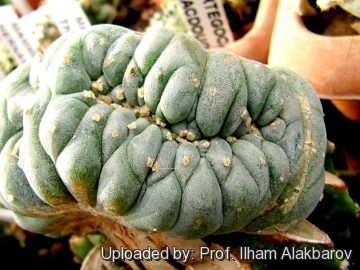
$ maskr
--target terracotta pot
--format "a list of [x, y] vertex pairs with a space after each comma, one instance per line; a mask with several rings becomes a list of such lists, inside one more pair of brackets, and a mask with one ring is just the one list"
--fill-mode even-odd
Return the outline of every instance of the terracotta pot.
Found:
[[279, 0], [261, 0], [258, 9], [256, 17], [254, 24], [249, 32], [240, 39], [233, 43], [225, 47], [225, 49], [243, 57], [261, 62], [266, 64], [268, 57], [270, 42]]
[[31, 7], [35, 10], [40, 6], [40, 2], [42, 1], [38, 0], [27, 0], [27, 1]]
[[35, 10], [40, 6], [41, 2], [40, 0], [12, 0], [12, 4], [15, 9], [19, 14], [21, 16], [27, 15], [28, 14]]
[[289, 0], [280, 0], [270, 46], [270, 51], [268, 61], [270, 65], [286, 67], [296, 72], [304, 77], [316, 90], [320, 98], [325, 99], [331, 99], [336, 108], [347, 117], [352, 120], [360, 121], [360, 50], [360, 36], [343, 36], [333, 37], [316, 34], [307, 29], [302, 18], [295, 12], [296, 2], [301, 0], [287, 1]]

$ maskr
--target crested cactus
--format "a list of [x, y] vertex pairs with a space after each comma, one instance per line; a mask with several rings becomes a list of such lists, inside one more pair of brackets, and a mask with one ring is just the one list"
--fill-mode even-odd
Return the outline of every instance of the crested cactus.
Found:
[[301, 78], [292, 72], [279, 68], [272, 68], [221, 50], [206, 51], [197, 40], [186, 34], [163, 28], [154, 29], [145, 35], [112, 25], [100, 25], [63, 36], [50, 46], [45, 53], [15, 70], [1, 83], [0, 154], [0, 197], [3, 204], [14, 212], [18, 223], [26, 229], [49, 235], [58, 236], [96, 219], [110, 219], [137, 230], [148, 232], [163, 232], [171, 236], [188, 239], [200, 238], [210, 234], [218, 234], [241, 230], [248, 233], [268, 234], [285, 231], [306, 218], [314, 208], [322, 195], [324, 184], [324, 154], [326, 150], [326, 138], [322, 109], [315, 91]]

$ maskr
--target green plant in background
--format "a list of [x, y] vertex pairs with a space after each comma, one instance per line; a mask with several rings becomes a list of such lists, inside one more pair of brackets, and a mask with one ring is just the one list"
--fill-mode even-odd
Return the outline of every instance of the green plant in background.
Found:
[[58, 28], [54, 22], [53, 22], [48, 14], [43, 14], [43, 15], [36, 18], [35, 19], [33, 27], [31, 29], [31, 34], [34, 39], [37, 46], [37, 50], [42, 53], [45, 52], [46, 48], [58, 38], [59, 38], [61, 34]]
[[[8, 46], [0, 37], [0, 73], [2, 73], [5, 75], [9, 74], [9, 73], [15, 69], [16, 65], [16, 64], [14, 60], [9, 51]], [[9, 0], [0, 0], [0, 6], [4, 5], [11, 4], [11, 1]]]
[[351, 235], [351, 228], [354, 223], [356, 216], [356, 206], [354, 201], [349, 194], [348, 187], [344, 181], [337, 177], [337, 173], [334, 167], [333, 160], [333, 156], [335, 148], [334, 144], [328, 140], [325, 162], [326, 178], [323, 198], [314, 211], [309, 217], [309, 220], [315, 224], [321, 229], [327, 232], [336, 245], [341, 248], [345, 246], [347, 241]]
[[8, 74], [15, 69], [17, 65], [16, 64], [14, 59], [13, 58], [10, 53], [7, 45], [4, 41], [0, 39], [0, 71], [6, 75]]
[[178, 32], [184, 32], [184, 33], [188, 32], [187, 27], [183, 19], [182, 12], [178, 5], [178, 0], [169, 0], [165, 1], [160, 1], [160, 10], [156, 11], [151, 18], [148, 26], [146, 32], [155, 27], [166, 27]]
[[81, 5], [88, 18], [92, 24], [108, 23], [113, 21], [116, 16], [117, 12], [117, 8], [122, 0], [78, 0]]
[[79, 263], [83, 262], [88, 254], [96, 245], [103, 244], [106, 240], [106, 236], [98, 232], [93, 232], [89, 233], [78, 233], [72, 234], [69, 240], [70, 246], [71, 251], [73, 252], [76, 259]]
[[11, 4], [11, 0], [0, 0], [0, 6], [3, 5]]

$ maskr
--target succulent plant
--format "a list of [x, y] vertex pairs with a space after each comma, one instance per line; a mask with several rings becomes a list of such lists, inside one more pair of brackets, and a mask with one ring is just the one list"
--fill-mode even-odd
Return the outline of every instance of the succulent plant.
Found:
[[0, 0], [0, 6], [3, 5], [11, 4], [11, 1], [9, 0]]
[[121, 1], [105, 0], [80, 0], [79, 2], [81, 5], [84, 11], [92, 24], [98, 24], [103, 23], [110, 22], [115, 18], [117, 11], [115, 3]]
[[[260, 0], [224, 0], [223, 5], [226, 16], [233, 35], [235, 39], [239, 39], [250, 30], [253, 24]], [[149, 31], [152, 27], [164, 27], [169, 28], [175, 31], [187, 33], [191, 33], [190, 29], [187, 27], [183, 13], [180, 6], [180, 2], [176, 0], [155, 0], [157, 9], [150, 18], [149, 23], [145, 31]]]
[[72, 234], [69, 240], [69, 242], [70, 248], [74, 255], [75, 260], [79, 262], [83, 262], [86, 257], [91, 250], [97, 245], [102, 244], [106, 241], [106, 237], [102, 234], [97, 232], [93, 232], [89, 233], [79, 232], [81, 233]]
[[32, 38], [35, 40], [37, 52], [38, 51], [43, 53], [46, 49], [52, 43], [58, 38], [59, 38], [61, 34], [60, 31], [56, 25], [54, 21], [52, 21], [52, 20], [48, 14], [42, 14], [41, 16], [37, 17], [32, 28], [31, 27], [31, 32]]
[[[345, 260], [341, 261], [335, 257], [329, 259], [325, 258], [313, 259], [293, 259], [286, 256], [289, 250], [300, 253], [306, 252], [306, 250], [316, 250], [315, 253], [329, 253], [335, 249], [331, 240], [327, 241], [326, 240], [320, 241], [317, 239], [312, 237], [317, 234], [323, 232], [315, 230], [316, 231], [306, 231], [306, 239], [289, 234], [265, 235], [256, 235], [236, 233], [229, 234], [221, 237], [215, 236], [210, 236], [211, 240], [222, 245], [230, 246], [234, 254], [242, 254], [244, 261], [249, 263], [251, 267], [243, 269], [259, 270], [288, 269], [296, 268], [300, 266], [302, 269], [311, 268], [326, 270], [337, 270], [348, 269], [342, 266], [346, 266], [349, 263]], [[273, 252], [273, 256], [254, 257], [248, 256], [246, 259], [246, 248], [253, 251], [269, 251]]]
[[302, 221], [312, 212], [322, 195], [324, 184], [324, 159], [327, 143], [321, 105], [315, 92], [307, 82], [293, 72], [279, 68], [272, 68], [221, 50], [206, 51], [198, 41], [189, 35], [162, 28], [154, 29], [145, 35], [114, 25], [97, 25], [78, 32], [66, 34], [53, 43], [44, 54], [23, 65], [6, 77], [0, 87], [0, 193], [1, 202], [15, 213], [16, 221], [27, 230], [54, 236], [59, 236], [100, 220], [112, 220], [136, 230], [148, 232], [163, 232], [170, 236], [188, 239], [200, 238], [210, 234], [217, 234], [239, 231], [262, 234], [269, 234], [285, 231]]
[[0, 72], [1, 72], [5, 75], [9, 74], [9, 73], [15, 69], [17, 65], [16, 64], [14, 59], [11, 55], [7, 44], [2, 40], [0, 38]]
[[188, 30], [183, 18], [182, 12], [181, 11], [176, 0], [168, 0], [166, 1], [161, 1], [161, 5], [159, 10], [154, 13], [150, 19], [149, 24], [146, 31], [150, 31], [151, 28], [158, 27], [166, 27], [171, 29], [175, 31], [182, 32], [186, 33]]

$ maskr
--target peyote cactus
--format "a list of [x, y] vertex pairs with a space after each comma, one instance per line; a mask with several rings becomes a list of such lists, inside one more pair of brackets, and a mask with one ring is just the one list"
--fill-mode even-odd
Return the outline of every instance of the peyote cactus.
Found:
[[97, 25], [82, 31], [63, 36], [50, 46], [45, 53], [11, 73], [1, 84], [0, 154], [0, 201], [15, 213], [16, 220], [25, 229], [57, 237], [99, 219], [114, 220], [128, 227], [147, 232], [163, 232], [171, 236], [188, 239], [200, 238], [210, 234], [218, 234], [241, 230], [248, 233], [269, 234], [285, 231], [306, 218], [314, 208], [322, 195], [324, 184], [324, 155], [327, 143], [321, 105], [315, 92], [302, 78], [290, 71], [268, 67], [257, 62], [241, 58], [225, 51], [217, 50], [206, 51], [196, 39], [184, 33], [176, 33], [166, 28], [157, 28], [145, 35], [112, 25]]

